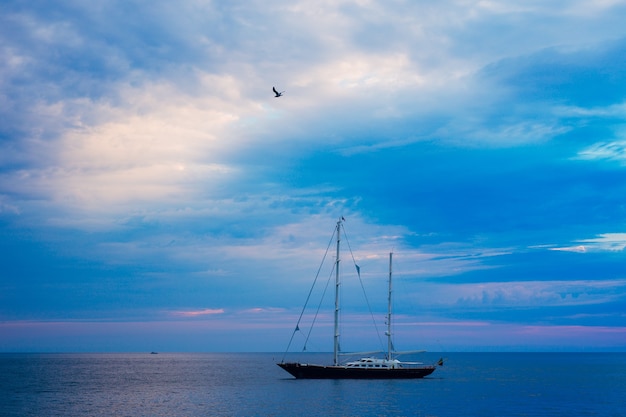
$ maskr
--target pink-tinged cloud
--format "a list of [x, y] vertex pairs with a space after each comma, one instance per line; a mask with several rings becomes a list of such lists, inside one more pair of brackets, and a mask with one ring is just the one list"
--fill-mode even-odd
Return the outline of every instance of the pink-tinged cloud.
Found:
[[202, 309], [202, 310], [180, 311], [179, 311], [172, 313], [176, 316], [181, 317], [195, 317], [209, 315], [215, 315], [222, 314], [224, 313], [224, 309]]
[[285, 309], [281, 308], [253, 308], [245, 310], [244, 310], [239, 313], [246, 314], [256, 314], [271, 313], [269, 314], [276, 313], [281, 313], [285, 311]]

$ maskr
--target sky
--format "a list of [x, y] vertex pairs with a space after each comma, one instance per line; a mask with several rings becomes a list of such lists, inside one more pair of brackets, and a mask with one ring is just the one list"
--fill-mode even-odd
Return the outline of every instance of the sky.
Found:
[[[158, 351], [285, 351], [338, 219], [342, 218], [352, 254], [343, 255], [342, 346], [345, 350], [377, 349], [379, 338], [366, 325], [385, 326], [388, 253], [394, 251], [394, 332], [396, 348], [444, 351], [626, 351], [626, 25], [626, 1], [478, 1], [326, 0], [32, 1], [4, 0], [0, 6], [0, 352]], [[323, 351], [332, 350], [332, 295], [325, 295], [309, 345]], [[360, 269], [369, 307], [363, 306], [360, 284], [348, 284], [353, 256]], [[301, 331], [290, 349], [303, 349]], [[319, 282], [323, 291], [328, 275], [323, 271]], [[310, 321], [314, 311], [305, 310], [304, 321]], [[273, 86], [285, 94], [275, 99]]]

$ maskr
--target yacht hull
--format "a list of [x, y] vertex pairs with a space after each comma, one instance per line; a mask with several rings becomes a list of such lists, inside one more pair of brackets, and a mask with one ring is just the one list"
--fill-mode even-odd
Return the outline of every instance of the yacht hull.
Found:
[[289, 373], [297, 379], [413, 379], [422, 378], [433, 373], [437, 366], [427, 365], [416, 367], [385, 369], [350, 368], [343, 366], [329, 366], [295, 363], [278, 363], [277, 365]]

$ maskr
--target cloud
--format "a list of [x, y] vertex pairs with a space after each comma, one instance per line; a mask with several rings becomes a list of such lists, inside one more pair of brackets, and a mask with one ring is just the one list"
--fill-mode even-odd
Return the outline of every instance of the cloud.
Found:
[[596, 238], [578, 240], [578, 242], [583, 244], [570, 247], [561, 247], [549, 248], [550, 250], [561, 251], [566, 251], [584, 253], [590, 251], [598, 251], [621, 252], [626, 248], [626, 233], [607, 233], [598, 235]]
[[616, 141], [610, 142], [596, 143], [578, 153], [578, 158], [582, 160], [604, 160], [621, 162], [623, 165], [626, 160], [626, 141]]
[[285, 311], [285, 309], [281, 308], [280, 308], [255, 307], [257, 308], [253, 308], [245, 310], [239, 313], [245, 314], [260, 315], [281, 313]]
[[579, 246], [563, 247], [559, 247], [549, 248], [549, 250], [562, 251], [570, 252], [583, 253], [587, 252], [587, 247], [583, 245], [577, 245]]
[[181, 311], [177, 311], [172, 313], [174, 316], [181, 317], [195, 317], [204, 316], [221, 315], [225, 313], [224, 309], [200, 309], [202, 310]]
[[626, 233], [607, 233], [605, 234], [600, 234], [597, 238], [581, 240], [581, 242], [586, 243], [586, 247], [592, 247], [600, 250], [611, 251], [623, 251], [626, 246]]
[[[92, 113], [100, 120], [97, 124], [88, 125], [82, 120], [78, 120], [56, 140], [54, 147], [36, 141], [25, 151], [32, 155], [46, 153], [47, 161], [43, 167], [26, 168], [4, 175], [3, 188], [16, 194], [29, 194], [54, 201], [57, 205], [87, 212], [97, 211], [101, 208], [127, 210], [128, 206], [144, 207], [146, 203], [159, 203], [174, 198], [183, 198], [199, 186], [212, 187], [231, 179], [238, 169], [219, 157], [225, 150], [225, 143], [233, 143], [223, 132], [225, 126], [239, 119], [242, 108], [228, 110], [229, 104], [217, 98], [200, 99], [180, 94], [172, 85], [150, 85], [140, 89], [131, 88], [124, 92], [126, 107], [118, 108], [99, 102], [83, 102], [82, 118], [89, 118]], [[58, 118], [73, 119], [61, 109], [57, 114]], [[56, 104], [64, 108], [78, 105], [78, 103]]]
[[421, 288], [427, 296], [414, 295], [421, 304], [435, 306], [439, 304], [444, 305], [458, 305], [459, 307], [484, 308], [502, 307], [511, 309], [535, 307], [539, 308], [548, 306], [552, 308], [570, 306], [601, 305], [619, 301], [623, 299], [622, 292], [626, 286], [626, 282], [622, 279], [600, 280], [570, 280], [549, 280], [541, 281], [535, 280], [521, 281], [442, 284], [422, 284]]

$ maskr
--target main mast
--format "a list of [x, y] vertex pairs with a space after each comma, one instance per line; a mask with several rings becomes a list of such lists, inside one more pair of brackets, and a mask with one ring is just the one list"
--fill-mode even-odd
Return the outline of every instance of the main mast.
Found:
[[393, 345], [392, 342], [392, 257], [393, 253], [391, 251], [389, 254], [389, 270], [388, 293], [388, 306], [387, 325], [387, 329], [386, 333], [388, 341], [387, 356], [387, 360], [392, 360]]
[[341, 226], [341, 219], [337, 223], [337, 227], [336, 231], [337, 237], [336, 253], [335, 278], [335, 301], [334, 324], [334, 351], [333, 363], [336, 367], [339, 363], [338, 357], [339, 353], [339, 299], [340, 277], [339, 273], [340, 255]]

